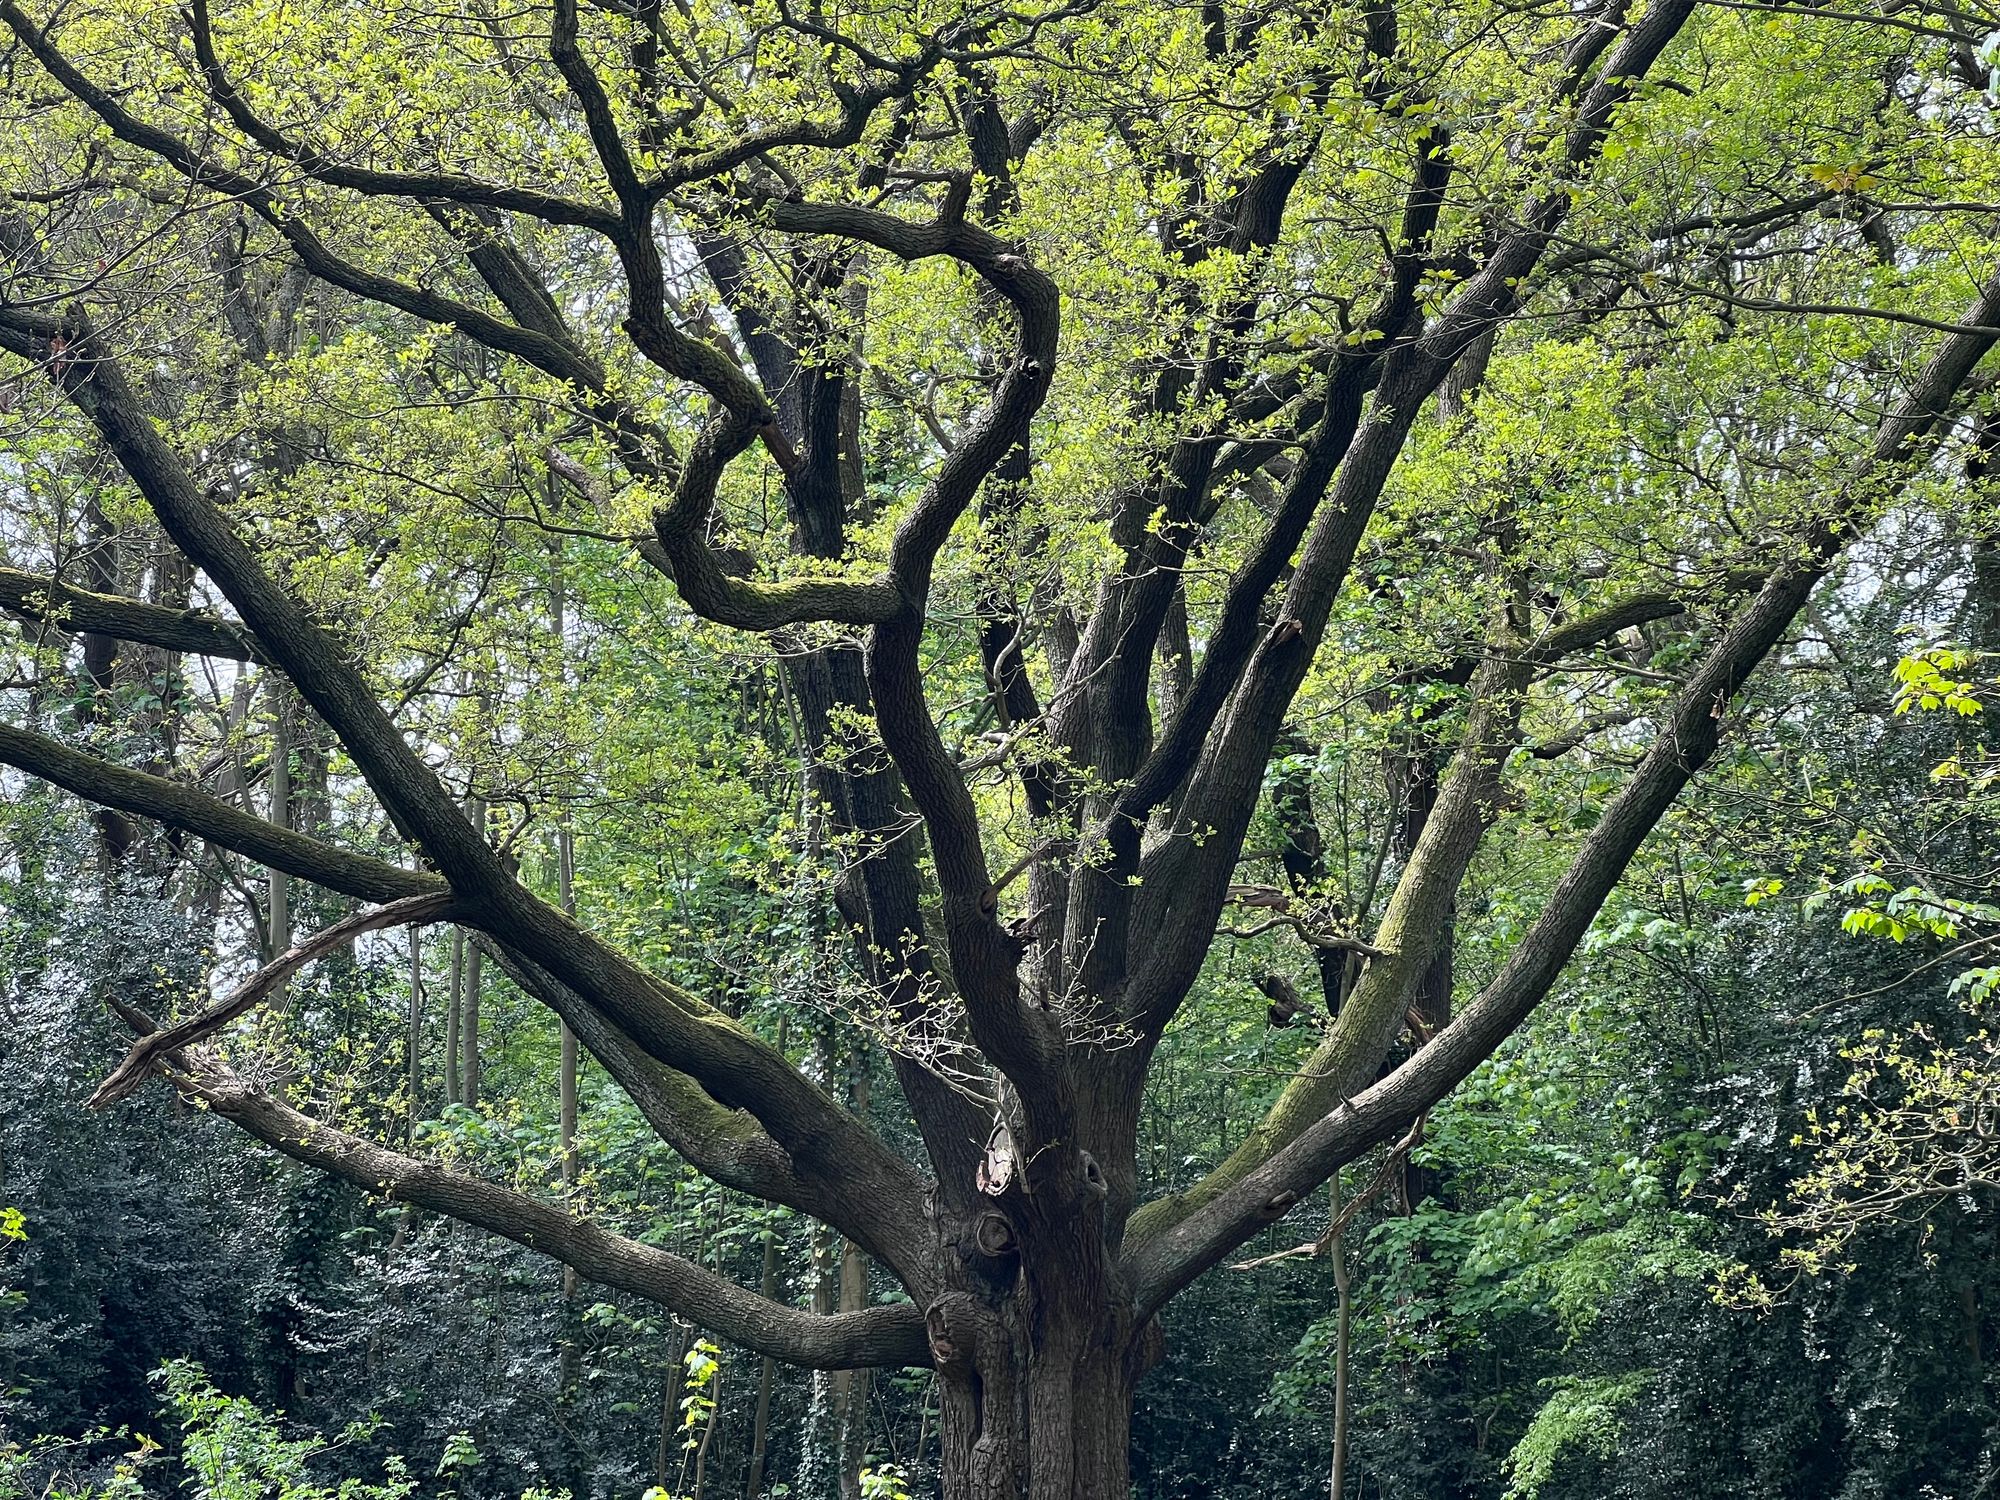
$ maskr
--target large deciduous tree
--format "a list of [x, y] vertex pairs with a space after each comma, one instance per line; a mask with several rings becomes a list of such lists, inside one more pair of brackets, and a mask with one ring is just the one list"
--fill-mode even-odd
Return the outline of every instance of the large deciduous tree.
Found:
[[[551, 7], [0, 3], [10, 36], [0, 299], [12, 405], [104, 494], [140, 500], [185, 573], [175, 599], [140, 598], [110, 570], [0, 568], [0, 605], [41, 632], [283, 678], [284, 744], [333, 746], [350, 829], [384, 815], [414, 859], [383, 860], [330, 814], [268, 817], [157, 736], [127, 755], [28, 708], [0, 730], [0, 761], [111, 812], [235, 854], [365, 908], [303, 939], [223, 1000], [171, 1022], [128, 1008], [141, 1040], [103, 1097], [157, 1074], [282, 1153], [389, 1197], [505, 1235], [769, 1357], [829, 1370], [932, 1365], [942, 1388], [943, 1493], [955, 1500], [1123, 1495], [1131, 1405], [1171, 1299], [1371, 1147], [1402, 1137], [1547, 996], [1629, 861], [1726, 732], [1733, 698], [1860, 533], [1939, 475], [2000, 324], [1984, 207], [1985, 83], [1962, 12], [1701, 9], [1688, 0], [1562, 6], [1232, 3], [555, 0]], [[806, 787], [796, 857], [825, 869], [838, 933], [923, 1149], [915, 1161], [721, 1001], [663, 977], [520, 880], [501, 800], [420, 710], [452, 659], [369, 615], [396, 567], [452, 566], [453, 532], [398, 524], [426, 483], [490, 497], [523, 555], [555, 559], [550, 653], [592, 601], [576, 570], [621, 549], [670, 582], [688, 614], [769, 653]], [[887, 1269], [907, 1302], [799, 1311], [546, 1199], [364, 1137], [232, 1065], [215, 1038], [311, 959], [383, 926], [451, 921], [559, 1018], [678, 1154], [720, 1184], [816, 1218]], [[1141, 1202], [1142, 1107], [1154, 1056], [1244, 908], [1315, 956], [1319, 1039], [1260, 1124], [1187, 1191]], [[1609, 779], [1603, 804], [1505, 953], [1453, 1007], [1455, 903], [1526, 768], [1571, 755]], [[1327, 664], [1341, 658], [1399, 727], [1373, 751], [1392, 811], [1362, 900], [1335, 902], [1300, 758], [1328, 749]], [[1521, 435], [1529, 375], [1560, 409], [1568, 369], [1603, 404], [1604, 428]], [[1283, 843], [1279, 884], [1245, 878], [1267, 789]], [[1607, 707], [1577, 662], [1642, 685]], [[42, 458], [19, 450], [0, 475], [26, 486]], [[1670, 400], [1677, 361], [1708, 373]]]

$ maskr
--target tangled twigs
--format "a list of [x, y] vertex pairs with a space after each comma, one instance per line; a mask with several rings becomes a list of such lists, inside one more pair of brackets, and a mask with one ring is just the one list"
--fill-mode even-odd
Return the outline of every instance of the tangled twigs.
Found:
[[404, 898], [356, 914], [327, 928], [275, 958], [225, 998], [183, 1022], [142, 1036], [87, 1101], [88, 1107], [101, 1110], [137, 1092], [156, 1061], [181, 1048], [196, 1044], [260, 1004], [296, 971], [326, 953], [370, 931], [397, 926], [430, 923], [450, 916], [459, 904], [455, 895], [445, 892]]

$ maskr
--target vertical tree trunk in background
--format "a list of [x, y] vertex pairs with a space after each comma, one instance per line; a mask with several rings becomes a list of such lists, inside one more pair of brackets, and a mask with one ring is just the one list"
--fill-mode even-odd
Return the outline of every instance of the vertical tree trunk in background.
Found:
[[[460, 1048], [462, 1067], [459, 1101], [473, 1110], [478, 1108], [482, 1081], [482, 1062], [479, 1043], [481, 1015], [482, 967], [483, 956], [479, 944], [467, 944], [464, 956], [464, 990], [462, 998]], [[467, 799], [466, 810], [468, 818], [483, 832], [486, 824], [486, 804], [483, 798], [475, 796]]]
[[[291, 714], [288, 691], [274, 674], [266, 687], [271, 716], [271, 740], [267, 781], [268, 821], [281, 828], [292, 827]], [[276, 867], [267, 869], [266, 962], [291, 947], [290, 878]], [[274, 992], [270, 1003], [274, 1012], [286, 1009], [291, 991], [287, 983]]]
[[[566, 1197], [574, 1196], [579, 1181], [580, 1165], [576, 1147], [579, 1118], [578, 1086], [580, 1057], [578, 1039], [566, 1022], [560, 1025], [558, 1097], [561, 1179]], [[558, 853], [559, 903], [563, 913], [573, 918], [576, 910], [573, 885], [574, 849], [572, 832], [565, 823], [557, 835]], [[566, 1293], [574, 1295], [574, 1272], [571, 1268], [565, 1275]]]
[[[560, 1173], [564, 1202], [573, 1204], [579, 1184], [580, 1166], [577, 1150], [579, 1042], [567, 1023], [560, 1023], [558, 1098]], [[579, 1304], [580, 1279], [574, 1267], [564, 1265], [561, 1281], [561, 1329], [558, 1368], [558, 1408], [565, 1416], [565, 1432], [574, 1432], [573, 1414], [580, 1381]], [[566, 915], [575, 916], [573, 834], [565, 819], [556, 832], [558, 903]], [[586, 1491], [582, 1447], [572, 1439], [568, 1444], [571, 1494], [581, 1497]]]
[[[861, 1500], [861, 1470], [866, 1462], [871, 1372], [865, 1369], [838, 1372], [835, 1376], [842, 1500]], [[845, 1241], [841, 1262], [838, 1312], [857, 1313], [866, 1306], [868, 1257], [853, 1241]]]
[[479, 1107], [482, 1082], [482, 1062], [479, 1049], [481, 1017], [481, 996], [483, 981], [481, 950], [477, 944], [470, 944], [467, 950], [465, 961], [465, 991], [463, 1000], [461, 1042], [462, 1066], [461, 1103], [474, 1110]]
[[[1394, 813], [1390, 854], [1399, 867], [1409, 861], [1437, 803], [1440, 787], [1439, 753], [1432, 733], [1420, 727], [1412, 727], [1406, 748], [1387, 757], [1385, 770]], [[1441, 931], [1435, 954], [1417, 982], [1411, 1008], [1421, 1033], [1411, 1039], [1414, 1047], [1449, 1023], [1453, 1009], [1455, 928], [1457, 905], [1455, 894], [1440, 916]], [[1414, 1164], [1405, 1157], [1396, 1193], [1404, 1214], [1441, 1192], [1443, 1175], [1435, 1168]]]
[[[836, 1372], [833, 1378], [837, 1422], [839, 1465], [842, 1500], [861, 1500], [860, 1474], [866, 1458], [871, 1372], [865, 1369]], [[842, 1313], [860, 1312], [867, 1304], [868, 1257], [851, 1239], [843, 1242], [838, 1279], [839, 1284], [837, 1310]], [[856, 1115], [866, 1119], [870, 1096], [870, 1086], [865, 1062], [852, 1090], [852, 1106]]]
[[[801, 1434], [799, 1471], [795, 1487], [804, 1500], [830, 1500], [846, 1491], [843, 1467], [845, 1445], [840, 1372], [813, 1371], [806, 1418]], [[839, 1236], [825, 1225], [814, 1224], [811, 1241], [812, 1306], [814, 1313], [829, 1316], [839, 1305]], [[833, 1482], [830, 1494], [826, 1482], [830, 1475]]]
[[[815, 1370], [801, 1442], [800, 1464], [794, 1488], [803, 1500], [859, 1500], [861, 1467], [865, 1458], [867, 1372], [846, 1370]], [[829, 1226], [815, 1222], [812, 1229], [810, 1270], [813, 1311], [824, 1316], [858, 1309], [866, 1303], [867, 1259], [861, 1249]], [[819, 1030], [811, 1046], [815, 1062], [831, 1093], [844, 1094], [856, 1114], [865, 1118], [870, 1090], [865, 1059], [849, 1082], [842, 1077], [847, 1068], [834, 1033], [828, 1028]]]
[[460, 1058], [466, 943], [463, 930], [454, 926], [451, 937], [445, 1034], [444, 1091], [446, 1104], [455, 1104], [461, 1101]]
[[[83, 692], [78, 695], [86, 705], [78, 717], [86, 724], [106, 723], [111, 716], [120, 643], [112, 636], [84, 631], [79, 637], [82, 649]], [[118, 534], [104, 514], [96, 490], [91, 489], [83, 507], [82, 585], [95, 593], [118, 593]], [[108, 883], [120, 869], [134, 837], [133, 826], [122, 813], [106, 808], [94, 809], [93, 817], [98, 830], [101, 870]]]
[[[745, 1486], [745, 1500], [757, 1500], [763, 1489], [767, 1467], [769, 1428], [776, 1362], [768, 1355], [761, 1358], [757, 1394], [751, 1426], [748, 1475]], [[764, 1242], [759, 1290], [765, 1298], [776, 1301], [778, 1296], [778, 1247], [776, 1231], [768, 1231]]]
[[1349, 1430], [1352, 1291], [1350, 1270], [1345, 1253], [1344, 1230], [1338, 1223], [1342, 1208], [1340, 1175], [1337, 1171], [1331, 1181], [1329, 1212], [1336, 1224], [1328, 1245], [1336, 1291], [1335, 1380], [1329, 1500], [1343, 1500], [1345, 1493]]
[[[239, 671], [231, 685], [228, 703], [223, 711], [221, 751], [217, 759], [213, 787], [216, 796], [227, 804], [248, 810], [250, 806], [243, 740], [247, 731], [258, 678], [248, 671]], [[209, 931], [220, 917], [226, 882], [227, 851], [212, 841], [204, 841], [187, 909], [205, 923]]]
[[[157, 645], [126, 646], [139, 678], [150, 690], [157, 706], [136, 716], [138, 722], [150, 728], [158, 751], [145, 759], [144, 768], [162, 774], [170, 773], [178, 749], [187, 695], [183, 677], [184, 656], [178, 651]], [[141, 551], [148, 564], [143, 592], [149, 603], [177, 612], [189, 609], [194, 571], [184, 554], [155, 526], [145, 526]], [[180, 862], [185, 844], [179, 835], [169, 836], [166, 851], [176, 865]]]
[[[1342, 917], [1328, 883], [1324, 839], [1313, 804], [1310, 767], [1305, 760], [1311, 749], [1303, 739], [1288, 734], [1276, 745], [1269, 802], [1283, 836], [1280, 857], [1293, 898], [1302, 905], [1324, 905], [1335, 919]], [[1348, 956], [1343, 950], [1321, 947], [1314, 954], [1327, 1016], [1337, 1015], [1344, 996]]]
[[[334, 745], [323, 724], [294, 693], [287, 725], [289, 827], [321, 841], [329, 841], [334, 836], [333, 775]], [[324, 890], [310, 882], [294, 879], [288, 891], [288, 918], [293, 938], [302, 930], [314, 930], [351, 916], [361, 905], [353, 898]], [[362, 981], [354, 943], [349, 943], [326, 955], [317, 970], [329, 988], [359, 992]]]
[[[748, 1469], [745, 1487], [745, 1500], [758, 1500], [767, 1477], [769, 1428], [776, 1362], [767, 1355], [760, 1359], [758, 1392], [753, 1412], [749, 1444]], [[764, 1243], [759, 1287], [764, 1298], [775, 1302], [779, 1300], [779, 1236], [775, 1229], [767, 1228]], [[790, 1018], [780, 1015], [775, 1045], [781, 1053], [786, 1049]]]
[[[576, 1192], [579, 1165], [574, 1144], [578, 1125], [578, 1039], [565, 1020], [560, 1022], [559, 1093], [559, 1144], [562, 1180], [566, 1199]], [[566, 699], [568, 680], [567, 622], [568, 607], [562, 538], [556, 537], [550, 541], [552, 572], [550, 591], [551, 630], [557, 655], [557, 685]], [[576, 914], [574, 834], [566, 807], [557, 813], [556, 862], [558, 908], [573, 920]], [[573, 1301], [577, 1287], [574, 1269], [565, 1267], [564, 1280], [565, 1298]], [[552, 509], [561, 501], [554, 474], [549, 474], [548, 497]]]
[[655, 1455], [655, 1484], [664, 1489], [672, 1479], [671, 1466], [676, 1447], [685, 1374], [685, 1360], [692, 1338], [692, 1330], [677, 1319], [669, 1319], [672, 1335], [669, 1341], [667, 1366], [664, 1372], [661, 1408]]
[[422, 1079], [422, 1045], [424, 1010], [424, 989], [422, 955], [423, 927], [414, 923], [408, 930], [410, 948], [408, 972], [409, 996], [406, 1043], [406, 1085], [408, 1092], [408, 1117], [406, 1139], [413, 1142], [416, 1123], [424, 1117]]
[[[578, 1161], [574, 1144], [578, 1126], [578, 1039], [566, 1022], [560, 1022], [559, 1095], [559, 1141], [562, 1180], [566, 1197], [574, 1194], [578, 1179]], [[573, 919], [576, 915], [574, 834], [567, 811], [559, 811], [556, 838], [556, 867], [559, 910]], [[555, 569], [551, 589], [552, 632], [557, 646], [560, 686], [567, 687], [567, 604], [561, 541], [559, 537], [550, 544]], [[566, 1297], [575, 1297], [575, 1272], [566, 1267], [564, 1280]], [[551, 501], [555, 499], [554, 479], [550, 478]]]
[[709, 1394], [713, 1403], [707, 1415], [694, 1457], [694, 1476], [691, 1500], [704, 1500], [707, 1464], [710, 1452], [722, 1414], [722, 1392], [723, 1372], [719, 1369], [710, 1376]]

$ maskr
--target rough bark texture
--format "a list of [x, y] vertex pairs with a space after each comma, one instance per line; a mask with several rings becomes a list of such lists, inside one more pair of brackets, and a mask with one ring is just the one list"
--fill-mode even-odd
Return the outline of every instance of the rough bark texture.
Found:
[[[945, 743], [926, 685], [933, 572], [955, 530], [1003, 540], [1021, 519], [1038, 420], [1064, 344], [1057, 281], [1003, 234], [1013, 174], [1047, 122], [1005, 118], [982, 58], [999, 20], [950, 29], [841, 95], [839, 112], [689, 155], [655, 132], [635, 159], [569, 0], [554, 5], [548, 55], [604, 176], [592, 202], [460, 175], [331, 161], [258, 116], [221, 67], [202, 0], [186, 17], [202, 108], [270, 173], [238, 172], [94, 79], [13, 0], [0, 4], [22, 54], [134, 154], [253, 219], [298, 276], [566, 382], [602, 440], [589, 454], [666, 497], [634, 550], [710, 622], [774, 635], [808, 797], [800, 818], [814, 856], [843, 859], [819, 934], [851, 933], [925, 1162], [905, 1161], [873, 1126], [867, 1092], [823, 1086], [721, 1006], [645, 970], [576, 921], [566, 873], [556, 902], [530, 893], [394, 717], [337, 628], [314, 613], [159, 423], [111, 339], [79, 316], [0, 300], [0, 350], [42, 375], [144, 497], [191, 577], [198, 567], [237, 618], [122, 597], [99, 548], [82, 583], [0, 570], [0, 608], [42, 627], [81, 627], [86, 681], [108, 687], [119, 641], [214, 655], [278, 674], [320, 770], [335, 742], [425, 869], [335, 849], [274, 781], [270, 821], [167, 774], [124, 767], [38, 732], [0, 724], [0, 761], [91, 801], [118, 858], [146, 819], [265, 865], [274, 895], [290, 880], [460, 924], [446, 1091], [478, 1103], [480, 965], [489, 958], [564, 1023], [562, 1133], [573, 1139], [577, 1048], [621, 1086], [662, 1139], [713, 1180], [815, 1218], [844, 1264], [817, 1313], [742, 1286], [543, 1201], [341, 1132], [246, 1084], [202, 1048], [200, 1026], [154, 1033], [139, 1062], [277, 1150], [377, 1193], [488, 1228], [771, 1358], [838, 1372], [930, 1363], [939, 1374], [946, 1500], [1099, 1500], [1126, 1494], [1133, 1390], [1162, 1352], [1156, 1316], [1174, 1295], [1368, 1149], [1397, 1137], [1481, 1062], [1544, 998], [1641, 843], [1719, 744], [1728, 706], [1867, 516], [1923, 460], [2000, 322], [1996, 280], [1877, 430], [1871, 461], [1716, 627], [1640, 760], [1493, 981], [1451, 1014], [1457, 893], [1505, 799], [1526, 698], [1558, 655], [1688, 608], [1688, 596], [1644, 594], [1576, 619], [1551, 617], [1511, 578], [1462, 671], [1467, 711], [1449, 744], [1418, 724], [1386, 764], [1394, 807], [1380, 921], [1364, 940], [1330, 928], [1369, 915], [1323, 910], [1326, 866], [1308, 783], [1280, 768], [1273, 791], [1292, 915], [1305, 924], [1328, 1013], [1316, 1055], [1226, 1161], [1181, 1195], [1140, 1202], [1138, 1122], [1152, 1054], [1193, 990], [1229, 905], [1272, 762], [1413, 428], [1434, 397], [1454, 409], [1524, 303], [1616, 116], [1695, 10], [1691, 0], [1592, 11], [1546, 77], [1554, 138], [1525, 144], [1518, 200], [1495, 206], [1475, 256], [1428, 307], [1423, 288], [1455, 172], [1447, 121], [1426, 137], [1352, 333], [1277, 378], [1260, 371], [1260, 322], [1282, 290], [1263, 277], [1320, 138], [1289, 116], [1220, 196], [1183, 182], [1160, 247], [1186, 270], [1222, 254], [1241, 263], [1197, 357], [1139, 371], [1133, 418], [1170, 437], [1109, 508], [1115, 558], [1087, 606], [1041, 609], [1033, 587], [988, 569], [971, 593], [993, 759], [1018, 785], [1035, 841], [1011, 870], [996, 870], [967, 755]], [[939, 260], [972, 283], [995, 334], [979, 352], [979, 398], [901, 508], [874, 577], [839, 576], [874, 516], [859, 453], [868, 264]], [[628, 293], [630, 357], [705, 398], [698, 431], [665, 434], [605, 371], [507, 232], [511, 215], [600, 239]], [[452, 237], [487, 297], [476, 303], [343, 259], [284, 185], [303, 178], [325, 192], [416, 204]], [[874, 156], [829, 168], [810, 194], [744, 168], [774, 151], [850, 148], [886, 108], [892, 158], [917, 127], [896, 111], [951, 57], [956, 120], [979, 172], [898, 179]], [[775, 465], [801, 580], [761, 580], [722, 534], [723, 473], [750, 454]], [[681, 319], [656, 231], [664, 198], [727, 204], [690, 236], [737, 337]], [[1228, 484], [1262, 502], [1204, 630], [1191, 630], [1189, 582]], [[1365, 13], [1371, 101], [1385, 108], [1399, 43], [1392, 9]], [[797, 305], [773, 309], [747, 270], [762, 235], [783, 243]], [[558, 437], [540, 477], [601, 499], [612, 484]], [[864, 1374], [840, 1380], [844, 1458], [857, 1463]], [[900, 1283], [909, 1302], [867, 1307], [870, 1274]], [[1255, 45], [1212, 21], [1215, 54]], [[1239, 442], [1236, 433], [1284, 417], [1281, 437]], [[246, 1002], [283, 983], [287, 954]]]

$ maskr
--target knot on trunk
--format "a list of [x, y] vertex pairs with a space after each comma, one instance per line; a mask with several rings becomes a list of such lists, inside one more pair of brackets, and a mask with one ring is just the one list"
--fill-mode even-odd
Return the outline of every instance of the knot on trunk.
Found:
[[1101, 1199], [1109, 1194], [1109, 1185], [1101, 1167], [1093, 1155], [1086, 1149], [1078, 1152], [1080, 1174], [1086, 1193]]
[[994, 1339], [1005, 1337], [997, 1315], [967, 1292], [949, 1292], [938, 1295], [927, 1307], [924, 1314], [927, 1339], [936, 1367], [941, 1373], [962, 1375], [976, 1371], [992, 1360]]
[[1013, 1256], [1018, 1248], [1014, 1227], [1004, 1214], [996, 1210], [989, 1210], [979, 1215], [973, 1227], [972, 1244], [979, 1254], [990, 1259], [1000, 1259]]

